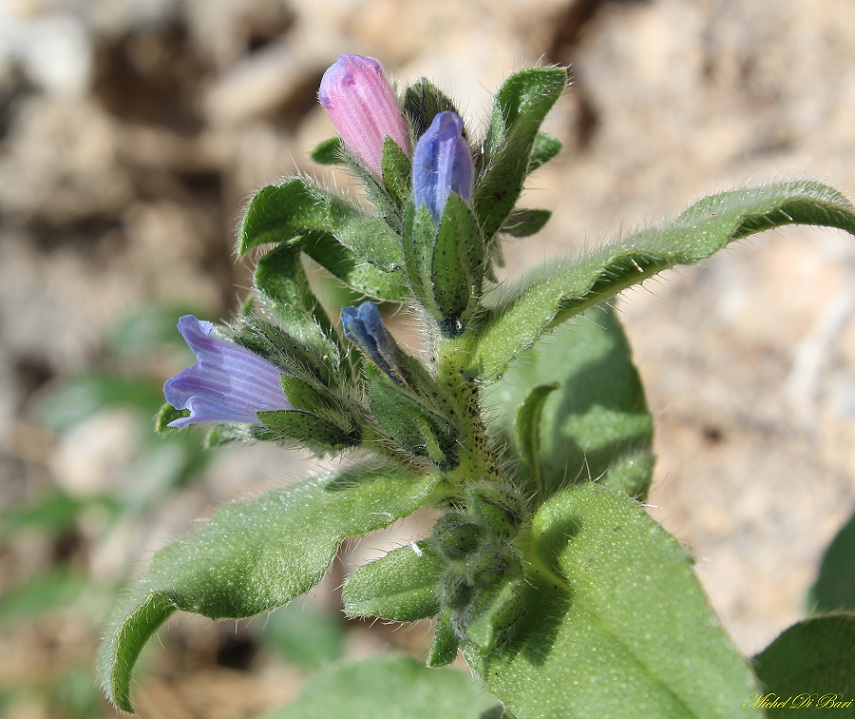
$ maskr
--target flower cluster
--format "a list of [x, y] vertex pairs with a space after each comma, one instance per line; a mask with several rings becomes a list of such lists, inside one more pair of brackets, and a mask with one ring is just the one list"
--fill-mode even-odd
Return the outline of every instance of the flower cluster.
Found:
[[[379, 63], [372, 58], [349, 54], [340, 57], [323, 75], [318, 94], [320, 103], [328, 113], [353, 159], [382, 181], [382, 163], [385, 142], [390, 138], [412, 162], [411, 186], [415, 209], [425, 206], [436, 224], [440, 223], [449, 197], [453, 193], [470, 205], [472, 198], [474, 174], [473, 155], [464, 136], [464, 122], [456, 112], [447, 110], [437, 113], [413, 150], [408, 124], [399, 102]], [[282, 389], [282, 371], [262, 356], [214, 335], [212, 324], [187, 315], [179, 320], [179, 330], [197, 357], [198, 362], [164, 383], [164, 395], [173, 409], [190, 410], [189, 415], [170, 421], [169, 426], [179, 428], [201, 423], [234, 423], [259, 424], [258, 412], [295, 409]], [[376, 304], [367, 302], [357, 307], [345, 307], [341, 316], [344, 335], [390, 378], [401, 387], [405, 384], [400, 369], [400, 350], [383, 323]]]

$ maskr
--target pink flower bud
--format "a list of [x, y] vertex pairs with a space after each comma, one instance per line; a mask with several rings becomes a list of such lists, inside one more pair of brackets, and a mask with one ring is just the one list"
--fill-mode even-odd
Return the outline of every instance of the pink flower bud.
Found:
[[379, 62], [371, 58], [353, 54], [341, 55], [325, 73], [321, 81], [318, 95], [320, 103], [327, 111], [344, 142], [356, 158], [378, 177], [382, 175], [382, 155], [385, 138], [390, 137], [410, 158], [411, 148], [409, 132], [399, 104]]

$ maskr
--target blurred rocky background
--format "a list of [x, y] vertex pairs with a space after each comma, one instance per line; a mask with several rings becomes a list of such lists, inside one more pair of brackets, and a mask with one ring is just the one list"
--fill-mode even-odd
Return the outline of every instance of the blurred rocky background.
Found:
[[[191, 361], [173, 325], [187, 309], [211, 319], [228, 317], [247, 291], [250, 267], [235, 260], [231, 243], [243, 202], [259, 186], [297, 171], [315, 173], [342, 187], [349, 179], [312, 166], [307, 152], [334, 131], [314, 99], [321, 73], [342, 51], [373, 55], [403, 83], [426, 74], [452, 94], [474, 127], [485, 127], [491, 94], [509, 72], [538, 62], [571, 64], [574, 84], [546, 124], [565, 144], [564, 154], [534, 175], [526, 200], [555, 214], [544, 233], [508, 247], [508, 276], [561, 252], [572, 252], [675, 214], [701, 195], [747, 183], [802, 176], [824, 180], [855, 197], [855, 5], [849, 0], [433, 0], [0, 0], [0, 576], [0, 714], [15, 719], [110, 717], [93, 686], [93, 656], [104, 618], [128, 571], [222, 502], [303, 476], [314, 463], [269, 446], [202, 452], [193, 432], [166, 441], [153, 437], [151, 425], [163, 380]], [[658, 471], [650, 511], [690, 548], [712, 604], [741, 650], [753, 654], [808, 610], [806, 595], [825, 547], [852, 512], [855, 496], [855, 244], [841, 233], [801, 228], [767, 232], [699, 266], [669, 273], [618, 299], [657, 425]], [[303, 676], [332, 658], [394, 646], [424, 648], [430, 637], [423, 628], [395, 632], [340, 620], [334, 590], [347, 568], [387, 541], [378, 536], [353, 547], [307, 604], [238, 625], [183, 618], [170, 622], [142, 665], [135, 697], [142, 717], [223, 719], [256, 715], [293, 697]], [[430, 526], [399, 526], [395, 541], [405, 542]]]

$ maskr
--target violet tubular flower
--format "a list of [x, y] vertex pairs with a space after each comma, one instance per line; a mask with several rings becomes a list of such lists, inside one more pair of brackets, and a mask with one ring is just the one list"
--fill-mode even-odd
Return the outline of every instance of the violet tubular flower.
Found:
[[389, 377], [398, 384], [402, 386], [406, 385], [400, 366], [400, 349], [383, 322], [376, 304], [368, 301], [358, 306], [343, 307], [341, 315], [343, 331], [346, 337], [359, 346], [366, 355]]
[[385, 76], [381, 64], [374, 59], [354, 54], [341, 55], [325, 73], [321, 81], [318, 96], [320, 102], [329, 115], [345, 144], [357, 159], [378, 177], [382, 177], [382, 162], [383, 148], [386, 137], [390, 137], [409, 158], [411, 154], [411, 145], [409, 131], [398, 101], [392, 88]]
[[193, 424], [234, 422], [260, 424], [257, 413], [262, 411], [294, 409], [282, 390], [280, 369], [259, 355], [234, 343], [216, 337], [213, 333], [213, 324], [190, 315], [180, 317], [178, 324], [179, 331], [196, 356], [197, 362], [166, 381], [163, 388], [166, 401], [176, 409], [190, 409], [190, 415], [171, 421], [168, 426], [182, 428]]
[[437, 113], [429, 127], [419, 140], [415, 149], [413, 163], [413, 193], [416, 206], [427, 205], [435, 222], [440, 222], [449, 194], [453, 191], [467, 202], [471, 202], [474, 177], [474, 165], [470, 149], [463, 135], [464, 125], [462, 120], [453, 110]]

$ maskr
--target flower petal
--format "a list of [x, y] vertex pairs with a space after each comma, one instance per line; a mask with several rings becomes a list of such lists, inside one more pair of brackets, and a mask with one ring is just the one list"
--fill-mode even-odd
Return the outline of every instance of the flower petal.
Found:
[[454, 192], [470, 203], [472, 197], [474, 176], [474, 165], [470, 148], [463, 135], [464, 125], [462, 120], [454, 111], [444, 111], [436, 115], [428, 129], [419, 140], [415, 149], [413, 164], [413, 193], [417, 207], [423, 204], [427, 206], [436, 222], [440, 221], [449, 193]]
[[341, 55], [325, 73], [321, 82], [318, 95], [321, 105], [325, 108], [346, 145], [357, 158], [373, 173], [379, 177], [382, 173], [382, 157], [385, 138], [390, 137], [410, 158], [411, 146], [408, 128], [396, 96], [384, 73], [381, 64], [372, 58], [353, 54]]
[[198, 423], [240, 422], [258, 424], [258, 411], [293, 409], [282, 390], [280, 369], [267, 360], [251, 351], [215, 336], [212, 323], [199, 320], [190, 314], [179, 319], [178, 328], [197, 358], [197, 363], [183, 370], [164, 383], [164, 396], [175, 409], [190, 409], [190, 416], [173, 420], [168, 426], [183, 427]]

